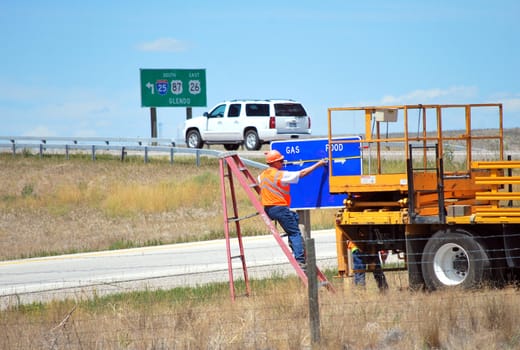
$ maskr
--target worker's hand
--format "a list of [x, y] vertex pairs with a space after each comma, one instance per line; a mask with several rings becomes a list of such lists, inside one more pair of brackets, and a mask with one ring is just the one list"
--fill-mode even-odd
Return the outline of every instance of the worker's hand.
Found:
[[322, 159], [317, 162], [306, 168], [300, 171], [300, 177], [304, 177], [306, 176], [317, 169], [322, 166], [325, 166], [329, 163], [324, 159]]
[[388, 256], [388, 251], [384, 250], [380, 250], [379, 253], [380, 258], [382, 263], [385, 264]]
[[324, 158], [319, 161], [321, 167], [322, 166], [327, 166], [328, 164], [328, 158]]

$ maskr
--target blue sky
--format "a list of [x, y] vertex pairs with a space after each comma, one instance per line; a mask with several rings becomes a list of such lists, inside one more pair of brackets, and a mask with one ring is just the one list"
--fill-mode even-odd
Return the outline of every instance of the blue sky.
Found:
[[[201, 114], [222, 100], [242, 98], [289, 98], [301, 101], [312, 116], [314, 135], [326, 135], [327, 107], [427, 103], [504, 103], [505, 127], [520, 127], [520, 2], [516, 0], [475, 1], [383, 1], [332, 0], [328, 1], [283, 1], [265, 0], [257, 2], [235, 1], [116, 1], [2, 0], [0, 4], [0, 38], [2, 49], [0, 57], [0, 135], [23, 136], [69, 136], [150, 137], [150, 111], [141, 106], [139, 68], [206, 69], [208, 107], [192, 109], [195, 116]], [[159, 137], [177, 138], [185, 115], [185, 108], [158, 108]]]

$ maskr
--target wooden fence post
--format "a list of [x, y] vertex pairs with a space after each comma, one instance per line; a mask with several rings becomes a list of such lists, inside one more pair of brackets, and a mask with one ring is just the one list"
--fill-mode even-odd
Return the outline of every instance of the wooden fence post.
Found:
[[318, 288], [315, 248], [314, 239], [310, 238], [305, 240], [307, 266], [308, 288], [309, 312], [309, 320], [311, 335], [311, 340], [313, 344], [320, 343], [320, 316], [319, 311]]

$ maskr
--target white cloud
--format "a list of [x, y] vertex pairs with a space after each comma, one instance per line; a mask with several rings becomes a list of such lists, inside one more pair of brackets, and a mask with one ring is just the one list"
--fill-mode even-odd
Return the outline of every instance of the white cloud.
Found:
[[172, 38], [160, 38], [153, 41], [141, 43], [137, 47], [140, 51], [161, 52], [181, 52], [186, 51], [190, 46], [179, 40]]
[[520, 97], [510, 97], [512, 98], [507, 98], [503, 100], [504, 108], [506, 111], [511, 112], [520, 112]]
[[455, 103], [467, 103], [464, 102], [477, 96], [479, 90], [475, 87], [461, 86], [455, 86], [444, 89], [437, 88], [425, 90], [415, 90], [400, 96], [396, 96], [388, 95], [383, 97], [381, 102], [386, 105], [397, 104], [433, 104], [440, 103], [438, 104]]
[[45, 126], [39, 125], [28, 131], [24, 133], [22, 133], [22, 136], [48, 136], [46, 137], [52, 136], [56, 136], [56, 133], [52, 131], [47, 127]]

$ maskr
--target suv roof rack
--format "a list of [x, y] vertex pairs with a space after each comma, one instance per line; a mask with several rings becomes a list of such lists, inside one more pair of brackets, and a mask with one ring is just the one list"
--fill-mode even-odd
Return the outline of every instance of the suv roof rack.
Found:
[[272, 99], [237, 99], [229, 100], [229, 102], [244, 102], [248, 101], [257, 102], [263, 102], [282, 101], [290, 101], [294, 102], [296, 101], [292, 99], [282, 98], [276, 98]]

